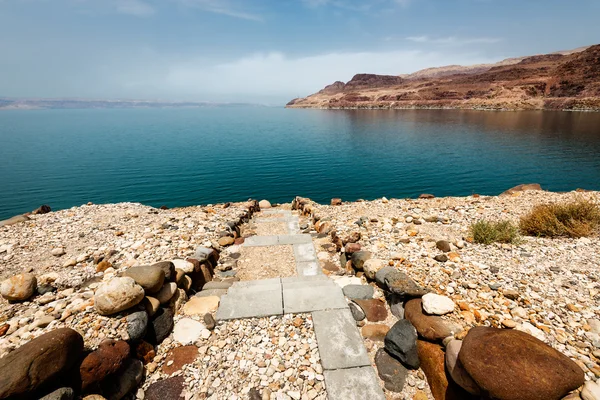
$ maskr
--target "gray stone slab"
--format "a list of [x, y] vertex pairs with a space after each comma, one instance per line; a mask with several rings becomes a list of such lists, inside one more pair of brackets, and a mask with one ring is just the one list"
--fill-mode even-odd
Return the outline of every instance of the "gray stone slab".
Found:
[[[316, 311], [312, 313], [315, 333], [317, 341], [323, 369], [330, 370], [367, 366], [371, 365], [367, 352], [363, 344], [363, 340], [356, 326], [356, 323], [349, 308], [332, 310]], [[370, 397], [361, 397], [365, 399]]]
[[291, 211], [289, 210], [270, 209], [260, 211], [264, 214], [267, 215], [277, 214], [292, 215]]
[[283, 315], [283, 310], [281, 286], [264, 285], [261, 290], [253, 290], [244, 289], [234, 293], [231, 292], [232, 287], [227, 295], [222, 297], [216, 316], [216, 320], [225, 320], [246, 318], [272, 316], [273, 315]]
[[278, 238], [278, 243], [281, 245], [286, 245], [307, 244], [311, 244], [312, 246], [312, 238], [310, 235], [302, 234], [299, 234], [295, 235], [279, 235]]
[[312, 243], [296, 244], [293, 246], [296, 262], [300, 262], [317, 261], [317, 260], [313, 244]]
[[277, 285], [281, 283], [281, 278], [271, 278], [269, 279], [258, 280], [246, 281], [240, 281], [234, 282], [232, 286], [229, 288], [240, 288], [251, 287], [261, 285]]
[[380, 386], [374, 369], [369, 365], [364, 367], [324, 371], [324, 375], [328, 397], [327, 395], [328, 400], [385, 400], [386, 398]]
[[283, 283], [283, 291], [284, 313], [297, 313], [331, 309], [348, 308], [348, 305], [341, 291], [337, 285], [328, 280], [326, 281], [314, 281], [309, 283], [301, 282]]
[[288, 219], [284, 217], [278, 217], [276, 218], [255, 218], [254, 217], [253, 222], [258, 224], [262, 223], [279, 222], [286, 222], [287, 224]]
[[289, 220], [286, 222], [288, 231], [288, 233], [292, 234], [296, 234], [300, 231], [298, 219], [296, 218], [292, 220]]
[[296, 265], [297, 274], [300, 276], [323, 276], [322, 269], [317, 261], [308, 261], [304, 262], [297, 262]]
[[303, 282], [307, 284], [310, 284], [315, 281], [329, 281], [335, 284], [335, 282], [334, 282], [325, 275], [323, 274], [319, 274], [321, 275], [307, 276], [297, 276], [281, 278], [282, 283], [285, 284], [296, 282]]
[[278, 236], [274, 235], [268, 236], [252, 236], [245, 239], [243, 246], [247, 247], [270, 246], [278, 245]]
[[227, 294], [229, 290], [225, 289], [207, 289], [199, 292], [195, 294], [195, 297], [203, 297], [216, 296], [221, 297]]

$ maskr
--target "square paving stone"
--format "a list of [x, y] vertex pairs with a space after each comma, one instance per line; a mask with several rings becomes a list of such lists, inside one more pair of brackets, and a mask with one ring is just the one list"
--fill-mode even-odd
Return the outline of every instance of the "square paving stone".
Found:
[[312, 242], [310, 243], [297, 244], [293, 245], [296, 262], [302, 262], [317, 261], [315, 251]]
[[278, 244], [278, 236], [274, 235], [269, 236], [252, 236], [245, 239], [243, 246], [247, 247], [268, 246], [273, 246]]
[[283, 282], [283, 288], [284, 313], [299, 313], [331, 309], [348, 308], [347, 303], [340, 289], [332, 281], [328, 280], [314, 280], [311, 282], [305, 282], [301, 281], [295, 282]]
[[281, 245], [286, 244], [311, 244], [312, 247], [312, 239], [310, 235], [298, 234], [294, 235], [280, 235], [278, 236], [279, 244]]
[[229, 293], [221, 298], [221, 302], [216, 314], [216, 320], [225, 320], [242, 318], [261, 317], [283, 314], [283, 308], [281, 284], [273, 285], [260, 285], [244, 288], [239, 288], [233, 292], [234, 287], [230, 288]]
[[364, 367], [324, 371], [324, 376], [329, 400], [385, 400], [386, 398], [380, 386], [374, 370], [372, 366], [366, 366]]
[[305, 262], [297, 262], [296, 265], [297, 274], [300, 276], [308, 276], [323, 275], [319, 263], [316, 261], [307, 261]]
[[344, 368], [350, 368], [371, 365], [367, 352], [363, 344], [363, 340], [356, 326], [356, 323], [349, 309], [350, 308], [332, 310], [316, 311], [312, 313], [315, 332], [322, 363], [324, 369], [328, 370]]

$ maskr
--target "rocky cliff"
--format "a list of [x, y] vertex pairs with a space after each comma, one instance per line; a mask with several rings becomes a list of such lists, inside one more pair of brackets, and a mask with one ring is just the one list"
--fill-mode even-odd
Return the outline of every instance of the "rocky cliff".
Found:
[[353, 108], [376, 109], [427, 108], [450, 108], [516, 110], [541, 109], [564, 110], [589, 110], [600, 111], [600, 44], [570, 51], [507, 60], [494, 64], [465, 67], [455, 66], [427, 69], [410, 75], [398, 76], [363, 74], [356, 75], [347, 83], [337, 82], [310, 96], [292, 100], [286, 106], [292, 108], [317, 108], [336, 109]]

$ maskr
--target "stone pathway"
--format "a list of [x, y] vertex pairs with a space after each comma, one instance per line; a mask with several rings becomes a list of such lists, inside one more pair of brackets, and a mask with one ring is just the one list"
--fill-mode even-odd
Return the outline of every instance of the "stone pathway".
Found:
[[324, 374], [329, 400], [385, 399], [354, 319], [340, 287], [322, 273], [316, 255], [311, 235], [300, 233], [298, 217], [288, 210], [273, 209], [262, 211], [263, 217], [254, 218], [254, 224], [282, 222], [287, 226], [288, 235], [254, 236], [246, 239], [243, 246], [250, 247], [293, 245], [297, 276], [251, 281], [235, 282], [221, 299], [220, 305], [216, 315], [217, 320], [229, 320], [311, 312]]

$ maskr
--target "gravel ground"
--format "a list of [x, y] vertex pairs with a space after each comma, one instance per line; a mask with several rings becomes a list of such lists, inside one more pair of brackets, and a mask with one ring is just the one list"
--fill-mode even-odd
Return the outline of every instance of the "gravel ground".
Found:
[[262, 222], [260, 223], [255, 223], [256, 227], [255, 231], [256, 235], [264, 236], [275, 235], [284, 235], [288, 234], [287, 225], [283, 222]]
[[237, 277], [241, 280], [256, 280], [280, 277], [296, 276], [296, 268], [293, 249], [292, 245], [280, 245], [278, 246], [241, 247], [240, 253], [241, 255], [238, 261]]

